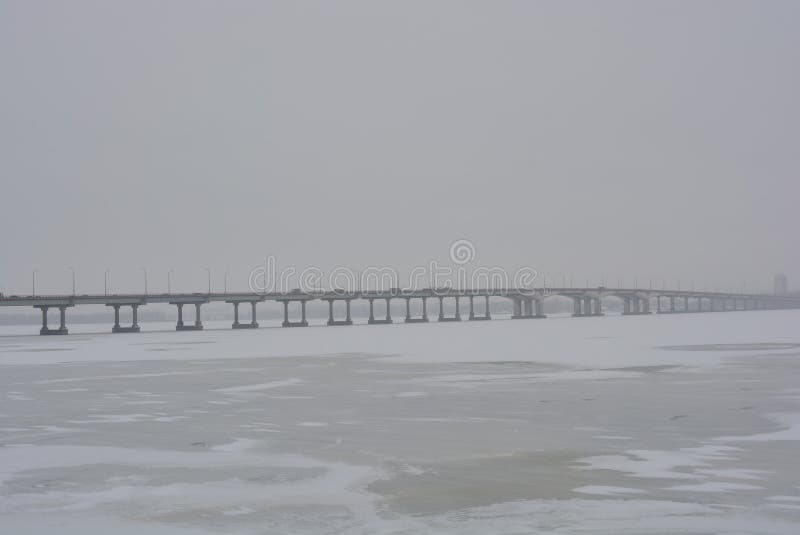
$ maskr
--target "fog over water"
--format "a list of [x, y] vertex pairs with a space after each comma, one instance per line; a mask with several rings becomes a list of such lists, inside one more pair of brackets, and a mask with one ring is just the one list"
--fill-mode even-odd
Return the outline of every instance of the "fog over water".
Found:
[[77, 270], [78, 292], [103, 291], [104, 270], [109, 269], [112, 291], [143, 290], [142, 266], [149, 270], [151, 291], [166, 290], [167, 271], [173, 268], [173, 290], [204, 291], [209, 267], [217, 290], [228, 270], [231, 287], [246, 288], [248, 271], [273, 253], [282, 265], [362, 268], [370, 265], [391, 266], [407, 274], [413, 266], [435, 259], [446, 262], [449, 243], [464, 237], [476, 244], [478, 264], [511, 268], [526, 265], [559, 278], [620, 281], [730, 289], [769, 289], [774, 272], [800, 281], [800, 257], [791, 232], [800, 222], [796, 204], [800, 77], [797, 67], [799, 5], [793, 1], [617, 2], [245, 2], [40, 2], [0, 1], [0, 177], [3, 187], [0, 280], [4, 293], [29, 292], [32, 269], [38, 269], [39, 291], [68, 292], [72, 266]]

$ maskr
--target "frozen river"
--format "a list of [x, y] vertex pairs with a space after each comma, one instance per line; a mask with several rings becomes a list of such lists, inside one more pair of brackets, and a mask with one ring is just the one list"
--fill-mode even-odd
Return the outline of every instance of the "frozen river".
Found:
[[417, 534], [421, 533], [797, 534], [800, 517], [800, 310], [705, 314], [586, 318], [552, 317], [546, 320], [286, 329], [264, 327], [254, 331], [231, 331], [228, 324], [206, 324], [207, 331], [175, 333], [172, 325], [145, 324], [143, 334], [106, 335], [109, 325], [73, 325], [69, 337], [28, 336], [35, 326], [0, 329], [0, 533], [133, 534], [278, 533]]

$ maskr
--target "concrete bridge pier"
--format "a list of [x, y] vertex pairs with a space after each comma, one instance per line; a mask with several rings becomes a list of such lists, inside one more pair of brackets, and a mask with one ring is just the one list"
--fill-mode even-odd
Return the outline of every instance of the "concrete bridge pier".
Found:
[[591, 300], [592, 304], [591, 315], [596, 316], [604, 316], [604, 313], [602, 309], [602, 300], [599, 298], [594, 298]]
[[[176, 305], [178, 310], [178, 320], [176, 326], [176, 331], [187, 331], [202, 330], [203, 326], [201, 318], [201, 302], [196, 302], [194, 303], [170, 303]], [[185, 324], [183, 320], [183, 308], [184, 304], [193, 304], [195, 307], [195, 320], [194, 324]]]
[[581, 297], [573, 297], [573, 312], [572, 317], [580, 317], [584, 315], [582, 312], [582, 301], [583, 301]]
[[284, 319], [282, 323], [282, 327], [307, 327], [308, 325], [306, 314], [306, 300], [304, 299], [294, 300], [295, 301], [299, 301], [301, 306], [301, 317], [300, 321], [289, 321], [289, 303], [293, 300], [289, 299], [285, 300], [280, 300], [283, 304], [284, 310]]
[[666, 310], [662, 308], [661, 303], [661, 295], [656, 296], [657, 314], [671, 314], [676, 312], [675, 303], [675, 296], [668, 296], [669, 300], [668, 301], [669, 305]]
[[512, 319], [519, 319], [523, 317], [522, 310], [522, 300], [519, 298], [512, 298]]
[[684, 300], [683, 307], [683, 312], [689, 312], [689, 297], [686, 296], [682, 299]]
[[422, 305], [422, 316], [418, 317], [412, 317], [411, 314], [410, 305], [411, 297], [405, 297], [406, 305], [406, 310], [405, 323], [427, 323], [429, 320], [427, 314], [427, 297], [421, 297]]
[[239, 305], [243, 302], [237, 301], [227, 301], [234, 305], [234, 321], [232, 325], [232, 329], [249, 329], [258, 328], [256, 308], [257, 304], [257, 301], [250, 301], [251, 309], [251, 322], [247, 323], [239, 323]]
[[422, 315], [419, 317], [412, 317], [410, 310], [410, 304], [411, 298], [406, 296], [406, 312], [405, 323], [427, 323], [429, 320], [427, 313], [427, 297], [421, 297], [422, 305]]
[[543, 302], [541, 299], [521, 297], [513, 298], [514, 304], [514, 314], [512, 315], [512, 319], [533, 319], [544, 318], [543, 309]]
[[651, 314], [649, 298], [642, 298], [633, 296], [635, 297], [627, 297], [623, 298], [623, 315], [630, 315]]
[[379, 319], [375, 317], [374, 312], [374, 302], [375, 298], [369, 298], [369, 304], [370, 316], [367, 324], [389, 324], [393, 323], [393, 318], [392, 320], [391, 313], [390, 304], [391, 298], [385, 298], [386, 306], [386, 313], [385, 318]]
[[474, 296], [470, 295], [469, 298], [469, 321], [476, 321], [489, 320], [491, 319], [489, 311], [489, 295], [485, 296], [485, 310], [484, 315], [476, 315], [475, 312], [474, 300]]
[[455, 302], [455, 314], [452, 316], [444, 316], [444, 296], [439, 296], [439, 309], [438, 322], [444, 322], [461, 321], [460, 310], [460, 300], [459, 296], [454, 296]]
[[68, 335], [68, 329], [66, 326], [66, 308], [72, 305], [58, 305], [60, 316], [60, 325], [57, 329], [52, 329], [48, 327], [47, 313], [50, 307], [51, 306], [39, 305], [33, 307], [40, 309], [42, 313], [42, 326], [40, 330], [40, 335]]
[[346, 319], [340, 320], [335, 319], [334, 314], [334, 303], [335, 299], [327, 299], [329, 306], [329, 317], [326, 325], [333, 326], [345, 326], [354, 324], [351, 318], [350, 307], [350, 303], [351, 299], [345, 299], [346, 307]]
[[535, 302], [535, 309], [536, 317], [539, 318], [545, 318], [546, 316], [544, 313], [544, 303], [543, 299], [536, 299]]
[[114, 325], [112, 328], [112, 333], [140, 333], [140, 327], [138, 324], [138, 310], [139, 304], [131, 304], [132, 312], [132, 326], [121, 326], [119, 318], [120, 307], [124, 305], [115, 304], [106, 306], [112, 306], [114, 309]]

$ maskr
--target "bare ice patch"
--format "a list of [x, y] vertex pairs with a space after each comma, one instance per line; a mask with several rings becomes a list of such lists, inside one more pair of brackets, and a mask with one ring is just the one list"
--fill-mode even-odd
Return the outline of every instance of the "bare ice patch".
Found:
[[740, 436], [727, 436], [715, 438], [719, 441], [732, 442], [759, 442], [782, 441], [796, 441], [800, 440], [800, 414], [773, 414], [767, 416], [772, 420], [778, 424], [786, 428], [778, 431]]
[[632, 494], [644, 494], [646, 491], [640, 489], [625, 487], [610, 486], [590, 485], [574, 488], [573, 491], [576, 492], [586, 494], [609, 496]]
[[706, 475], [691, 471], [695, 468], [710, 466], [712, 462], [723, 460], [730, 460], [735, 459], [728, 454], [739, 449], [728, 446], [718, 446], [707, 445], [693, 448], [685, 448], [674, 451], [640, 450], [626, 450], [623, 455], [603, 455], [579, 459], [578, 462], [587, 465], [580, 468], [584, 470], [610, 470], [622, 472], [632, 477], [647, 478], [686, 479], [705, 479]]
[[241, 393], [256, 392], [276, 388], [300, 384], [304, 382], [302, 379], [295, 378], [291, 378], [285, 380], [256, 384], [216, 389], [212, 391], [226, 393]]
[[666, 487], [666, 490], [697, 492], [717, 492], [722, 493], [743, 490], [763, 490], [763, 487], [748, 484], [728, 482], [707, 481], [703, 483]]

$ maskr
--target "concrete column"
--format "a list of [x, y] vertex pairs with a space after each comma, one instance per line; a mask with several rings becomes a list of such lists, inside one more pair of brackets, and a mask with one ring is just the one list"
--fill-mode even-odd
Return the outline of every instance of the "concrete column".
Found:
[[592, 299], [588, 297], [583, 299], [583, 315], [588, 316], [592, 315], [592, 309], [591, 307], [592, 303]]
[[120, 306], [119, 305], [115, 305], [113, 306], [114, 310], [114, 329], [118, 329], [120, 328], [119, 317]]
[[301, 321], [304, 325], [306, 322], [306, 302], [305, 300], [301, 300]]
[[350, 309], [351, 304], [351, 300], [347, 298], [346, 303], [346, 320], [348, 321], [352, 321], [351, 318], [351, 307]]
[[470, 295], [469, 298], [469, 318], [470, 320], [474, 320], [475, 316], [474, 311], [474, 296]]
[[623, 298], [623, 310], [624, 314], [630, 314], [631, 312], [631, 302], [630, 298], [625, 297], [627, 298]]
[[328, 300], [329, 306], [329, 319], [327, 323], [332, 324], [334, 320], [333, 307], [333, 301], [334, 300], [330, 299]]
[[179, 327], [183, 327], [184, 325], [182, 313], [183, 304], [179, 303], [177, 305], [178, 313], [178, 317], [177, 326]]
[[603, 315], [602, 308], [602, 303], [600, 298], [595, 298], [594, 301], [594, 315]]
[[283, 323], [284, 325], [288, 325], [289, 321], [288, 311], [289, 303], [288, 301], [283, 301], [284, 309], [284, 319]]
[[670, 312], [675, 312], [675, 300], [674, 296], [670, 296]]
[[698, 297], [697, 300], [697, 310], [698, 312], [702, 312], [703, 308], [702, 297]]
[[518, 298], [513, 298], [513, 317], [521, 317], [522, 313], [522, 309], [521, 300]]
[[438, 297], [439, 301], [439, 319], [441, 319], [444, 317], [443, 302], [443, 297], [440, 296]]
[[688, 312], [689, 310], [689, 300], [688, 296], [685, 296], [684, 299], [684, 309], [683, 307], [684, 312]]
[[535, 300], [535, 306], [536, 316], [538, 317], [542, 317], [544, 316], [543, 309], [543, 301], [544, 300], [539, 299]]
[[650, 302], [649, 298], [645, 298], [643, 299], [642, 300], [642, 308], [643, 308], [642, 312], [648, 314], [650, 313]]
[[460, 319], [460, 299], [457, 295], [455, 298], [455, 317], [456, 319]]
[[374, 301], [373, 299], [369, 299], [369, 320], [372, 321], [374, 320]]
[[640, 313], [640, 300], [637, 296], [632, 299], [633, 310], [631, 311], [636, 314]]
[[410, 320], [411, 317], [410, 312], [410, 298], [406, 296], [405, 300], [406, 304], [406, 314], [405, 319], [406, 321]]
[[658, 295], [657, 298], [657, 313], [661, 313], [662, 309], [661, 308], [661, 295]]
[[385, 298], [386, 304], [386, 319], [387, 321], [391, 321], [391, 315], [390, 298]]
[[43, 306], [42, 308], [41, 306], [42, 318], [42, 331], [46, 331], [48, 328], [48, 320], [47, 316], [48, 310], [49, 307]]
[[426, 321], [427, 319], [427, 297], [422, 297], [422, 316]]
[[59, 306], [60, 318], [60, 330], [62, 331], [66, 330], [65, 319], [66, 306]]
[[233, 303], [234, 309], [234, 321], [233, 326], [235, 327], [239, 325], [239, 305], [238, 301]]
[[196, 327], [202, 326], [201, 313], [201, 303], [195, 303], [196, 310], [196, 314], [195, 325]]
[[573, 308], [574, 308], [573, 312], [573, 316], [580, 316], [581, 314], [581, 298], [575, 297], [577, 298], [573, 298], [574, 304]]
[[252, 300], [251, 305], [251, 324], [254, 326], [258, 326], [257, 319], [257, 302]]
[[524, 316], [529, 317], [533, 315], [533, 305], [532, 300], [526, 298], [523, 302], [523, 308]]
[[486, 295], [485, 298], [485, 316], [490, 319], [490, 296]]
[[138, 325], [138, 309], [139, 305], [135, 304], [133, 305], [132, 306], [132, 327], [137, 329]]

